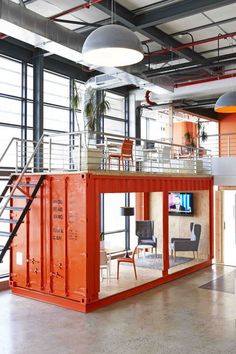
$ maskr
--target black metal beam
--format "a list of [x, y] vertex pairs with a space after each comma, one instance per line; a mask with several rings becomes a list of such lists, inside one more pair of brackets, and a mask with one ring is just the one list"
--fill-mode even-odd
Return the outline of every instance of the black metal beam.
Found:
[[213, 108], [204, 108], [200, 107], [198, 108], [185, 108], [181, 109], [182, 112], [187, 113], [198, 116], [202, 118], [204, 118], [216, 121], [217, 120], [219, 120], [219, 115], [215, 112]]
[[193, 71], [197, 71], [202, 69], [207, 68], [226, 65], [231, 64], [236, 62], [236, 53], [230, 53], [232, 54], [227, 54], [220, 57], [216, 57], [204, 59], [203, 61], [197, 61], [189, 63], [180, 64], [171, 66], [167, 68], [162, 68], [153, 70], [149, 72], [147, 70], [146, 73], [145, 73], [147, 77], [152, 77], [166, 75], [171, 75], [171, 74], [175, 75], [181, 73], [181, 74], [186, 73]]
[[[161, 30], [155, 27], [147, 27], [149, 28], [142, 29], [138, 29], [138, 32], [146, 36], [152, 40], [158, 43], [164, 47], [169, 49], [181, 46], [183, 44], [182, 43], [173, 38]], [[203, 57], [199, 54], [188, 48], [183, 49], [183, 50], [176, 52], [179, 56], [184, 58], [188, 60], [203, 60]]]
[[186, 0], [179, 2], [153, 10], [144, 13], [139, 15], [134, 16], [134, 23], [136, 27], [143, 28], [160, 25], [168, 22], [180, 19], [197, 14], [202, 12], [211, 10], [216, 8], [225, 6], [230, 4], [235, 3], [235, 0]]

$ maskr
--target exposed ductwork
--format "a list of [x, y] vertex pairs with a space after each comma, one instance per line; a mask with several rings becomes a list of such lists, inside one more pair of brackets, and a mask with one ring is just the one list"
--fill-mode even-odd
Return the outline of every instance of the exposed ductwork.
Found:
[[[41, 49], [68, 59], [77, 63], [88, 66], [91, 64], [82, 61], [82, 47], [84, 40], [79, 34], [64, 27], [32, 11], [9, 0], [0, 0], [0, 31], [7, 35], [30, 44]], [[99, 79], [93, 81], [94, 88], [109, 88], [127, 85], [133, 85], [144, 88], [157, 93], [167, 92], [167, 90], [145, 79], [116, 68], [100, 67], [92, 67], [95, 69], [109, 76], [104, 77], [106, 82], [101, 83]]]

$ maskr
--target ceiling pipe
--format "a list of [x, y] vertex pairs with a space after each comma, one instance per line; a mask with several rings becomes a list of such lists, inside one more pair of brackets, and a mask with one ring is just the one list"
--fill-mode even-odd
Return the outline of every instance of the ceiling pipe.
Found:
[[153, 52], [149, 55], [151, 56], [154, 56], [164, 54], [169, 52], [173, 52], [180, 51], [187, 48], [192, 47], [211, 42], [233, 37], [236, 36], [236, 32], [231, 32], [233, 33], [222, 34], [219, 38], [218, 36], [212, 37], [206, 39], [188, 43], [182, 45], [177, 47], [168, 48], [158, 51]]
[[221, 58], [215, 57], [209, 58], [204, 60], [202, 63], [198, 61], [199, 62], [193, 62], [175, 65], [169, 67], [158, 69], [152, 70], [152, 72], [145, 71], [144, 73], [145, 73], [147, 77], [154, 77], [159, 76], [157, 77], [163, 76], [184, 72], [200, 70], [206, 67], [214, 67], [235, 63], [236, 57], [236, 53], [232, 53], [234, 54], [227, 54], [220, 57]]
[[149, 106], [155, 106], [158, 104], [155, 102], [150, 100], [151, 91], [147, 90], [145, 94], [145, 100]]
[[[203, 73], [197, 75], [186, 77], [186, 76], [182, 78], [183, 81], [183, 79], [186, 80], [194, 80], [196, 77], [197, 79], [201, 76], [202, 78], [202, 76], [209, 77], [209, 74], [207, 72], [203, 72]], [[236, 71], [236, 68], [231, 68], [233, 69], [224, 69], [215, 71], [215, 74], [218, 75], [228, 72], [231, 72]], [[181, 80], [181, 78], [176, 79], [179, 81]], [[181, 83], [187, 83], [185, 82], [187, 81], [183, 82]], [[221, 76], [217, 77], [217, 78], [221, 78], [219, 77]], [[177, 84], [178, 85], [177, 83], [175, 86], [175, 88]]]
[[88, 3], [83, 4], [61, 12], [48, 18], [48, 19], [53, 20], [57, 18], [65, 15], [70, 14], [77, 11], [87, 8], [88, 9], [92, 6], [99, 3], [103, 1], [104, 0], [92, 0]]

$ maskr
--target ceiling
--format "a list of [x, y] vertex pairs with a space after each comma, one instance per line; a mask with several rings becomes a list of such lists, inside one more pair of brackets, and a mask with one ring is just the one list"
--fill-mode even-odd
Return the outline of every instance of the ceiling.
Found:
[[[145, 52], [145, 57], [142, 63], [124, 69], [133, 74], [153, 81], [171, 84], [175, 88], [181, 88], [189, 85], [228, 78], [236, 76], [236, 1], [227, 0], [118, 0], [114, 2], [110, 0], [92, 0], [88, 1], [80, 0], [14, 0], [15, 3], [19, 3], [23, 6], [64, 26], [71, 30], [79, 33], [85, 38], [93, 30], [99, 26], [110, 23], [112, 17], [115, 22], [126, 26], [134, 31], [143, 43]], [[196, 98], [195, 108], [208, 109], [212, 107], [216, 98], [208, 93], [207, 97], [203, 99]], [[195, 103], [184, 100], [182, 106], [187, 109]]]

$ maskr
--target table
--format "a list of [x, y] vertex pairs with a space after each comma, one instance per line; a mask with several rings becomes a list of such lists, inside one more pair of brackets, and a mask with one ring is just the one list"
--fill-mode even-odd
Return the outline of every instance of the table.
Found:
[[151, 245], [138, 245], [137, 250], [137, 254], [139, 258], [139, 254], [140, 250], [143, 251], [144, 257], [145, 257], [146, 250], [149, 250], [150, 252], [150, 249], [153, 254], [153, 246]]

